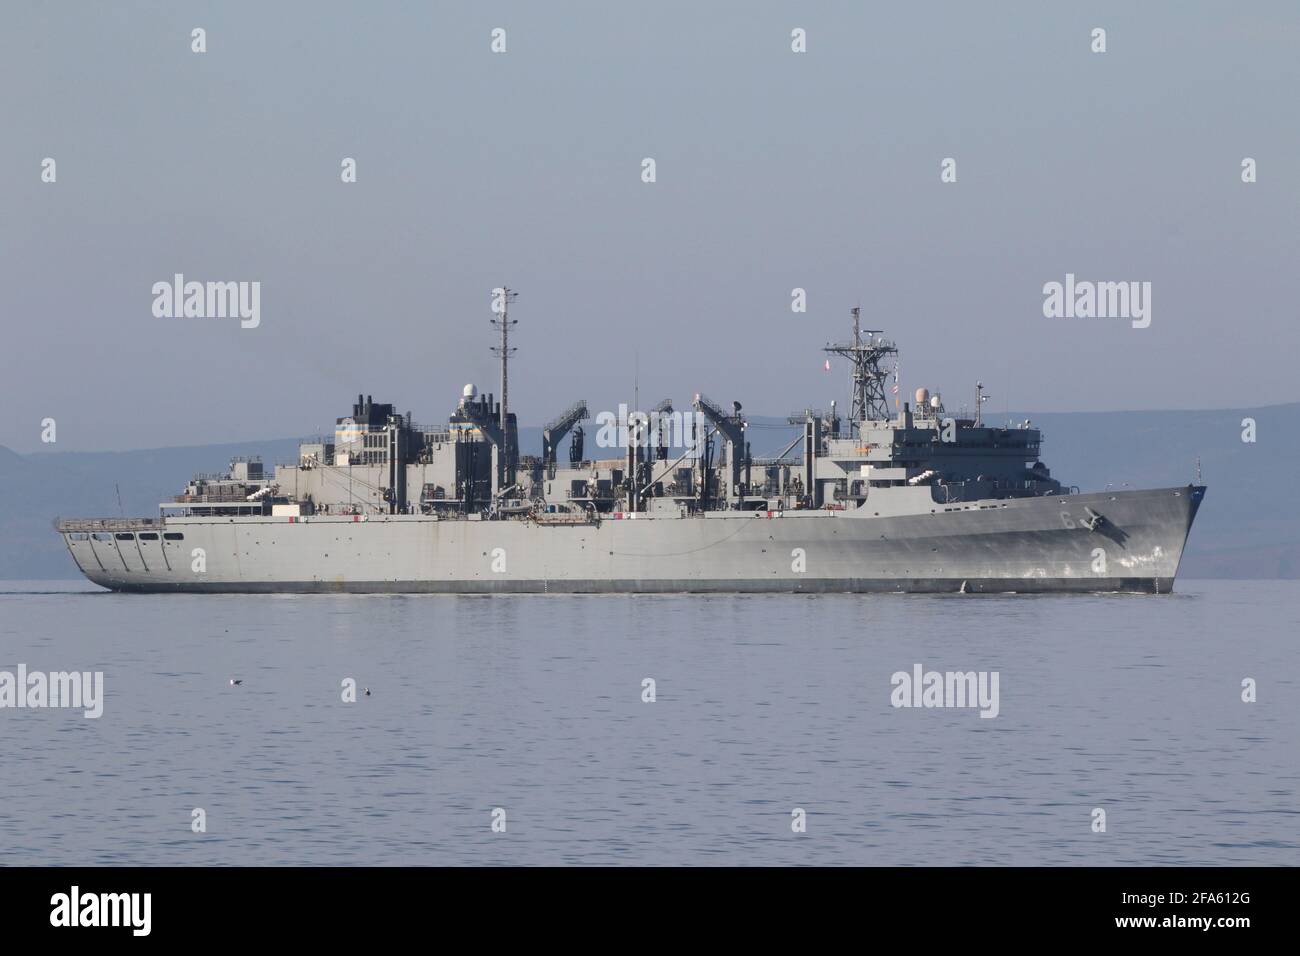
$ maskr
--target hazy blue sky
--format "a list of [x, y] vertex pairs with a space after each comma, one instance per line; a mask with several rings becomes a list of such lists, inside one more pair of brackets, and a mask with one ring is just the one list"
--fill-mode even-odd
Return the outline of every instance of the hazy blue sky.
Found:
[[[823, 372], [820, 346], [846, 334], [850, 305], [900, 341], [905, 386], [928, 385], [964, 401], [979, 377], [993, 393], [990, 411], [1205, 407], [1295, 401], [1300, 291], [1300, 5], [1293, 3], [525, 3], [6, 3], [0, 23], [0, 282], [3, 298], [1, 445], [38, 450], [41, 418], [58, 420], [58, 450], [108, 449], [304, 435], [347, 413], [355, 393], [369, 392], [432, 424], [451, 411], [465, 381], [496, 391], [488, 309], [490, 288], [505, 282], [521, 290], [512, 401], [524, 424], [540, 424], [580, 396], [599, 409], [629, 398], [638, 363], [644, 404], [701, 391], [765, 415], [846, 398], [844, 371]], [[179, 271], [189, 279], [261, 281], [261, 327], [242, 331], [237, 320], [154, 318], [151, 287]], [[1138, 331], [1121, 319], [1045, 319], [1042, 286], [1070, 272], [1084, 279], [1152, 282], [1152, 326]], [[808, 314], [790, 312], [791, 288], [808, 289]], [[342, 157], [357, 158], [358, 183], [339, 182]], [[489, 52], [492, 28], [507, 29], [508, 53]], [[191, 28], [207, 29], [208, 53], [190, 52]], [[1258, 183], [1241, 183], [1242, 157], [1258, 160]], [[939, 182], [942, 158], [957, 159], [957, 183]], [[1091, 28], [1107, 29], [1107, 53], [1090, 52]], [[807, 30], [808, 53], [790, 52], [792, 28]], [[40, 182], [42, 158], [57, 160], [57, 183]], [[658, 182], [641, 182], [642, 158], [656, 158]]]

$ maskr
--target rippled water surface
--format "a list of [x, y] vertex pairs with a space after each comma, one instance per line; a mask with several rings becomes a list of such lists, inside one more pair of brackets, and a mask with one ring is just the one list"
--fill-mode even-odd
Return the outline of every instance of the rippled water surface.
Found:
[[[1298, 637], [1300, 582], [1181, 581], [1173, 596], [134, 596], [103, 593], [69, 582], [0, 582], [0, 670], [103, 670], [106, 700], [100, 720], [67, 710], [0, 709], [0, 863], [11, 864], [619, 864], [1053, 864], [1300, 864]], [[1000, 714], [983, 720], [975, 710], [894, 709], [890, 675], [918, 663], [928, 670], [999, 671]], [[348, 676], [373, 693], [344, 704], [340, 682]], [[191, 832], [192, 809], [206, 811], [207, 833]], [[1241, 682], [1258, 682], [1258, 702], [1243, 704]], [[790, 829], [796, 806], [807, 811], [807, 833]], [[1107, 813], [1107, 832], [1092, 833], [1092, 809]], [[492, 832], [492, 811], [505, 809], [506, 833]], [[656, 702], [641, 701], [644, 678], [655, 680]]]

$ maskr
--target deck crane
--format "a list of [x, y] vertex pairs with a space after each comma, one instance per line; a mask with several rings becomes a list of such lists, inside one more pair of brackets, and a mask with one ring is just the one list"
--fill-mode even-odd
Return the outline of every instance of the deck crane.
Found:
[[726, 443], [731, 476], [728, 496], [739, 499], [742, 485], [742, 466], [745, 472], [743, 484], [746, 488], [749, 483], [749, 451], [746, 436], [747, 423], [742, 419], [740, 402], [733, 402], [733, 414], [727, 415], [705, 395], [697, 393], [694, 398], [693, 407], [703, 414], [721, 435]]
[[543, 427], [543, 461], [548, 477], [554, 478], [556, 461], [557, 446], [576, 424], [590, 417], [585, 400], [579, 400], [572, 405], [556, 418]]

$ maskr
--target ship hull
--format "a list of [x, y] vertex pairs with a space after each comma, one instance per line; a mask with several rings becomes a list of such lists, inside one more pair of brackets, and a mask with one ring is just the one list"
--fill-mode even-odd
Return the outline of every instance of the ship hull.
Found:
[[1170, 592], [1204, 488], [1190, 487], [945, 504], [900, 513], [875, 513], [872, 501], [855, 510], [804, 512], [717, 512], [688, 517], [606, 516], [596, 523], [552, 524], [526, 520], [441, 520], [424, 516], [277, 518], [169, 518], [164, 521], [66, 521], [58, 526], [85, 577], [110, 590], [133, 592], [251, 593], [760, 593], [911, 592], [921, 593]]

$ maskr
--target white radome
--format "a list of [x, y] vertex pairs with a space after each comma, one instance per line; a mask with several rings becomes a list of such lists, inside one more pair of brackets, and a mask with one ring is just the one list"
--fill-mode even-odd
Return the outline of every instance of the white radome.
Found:
[[469, 400], [474, 400], [477, 396], [477, 389], [475, 385], [471, 383], [464, 385], [462, 392], [462, 398]]

